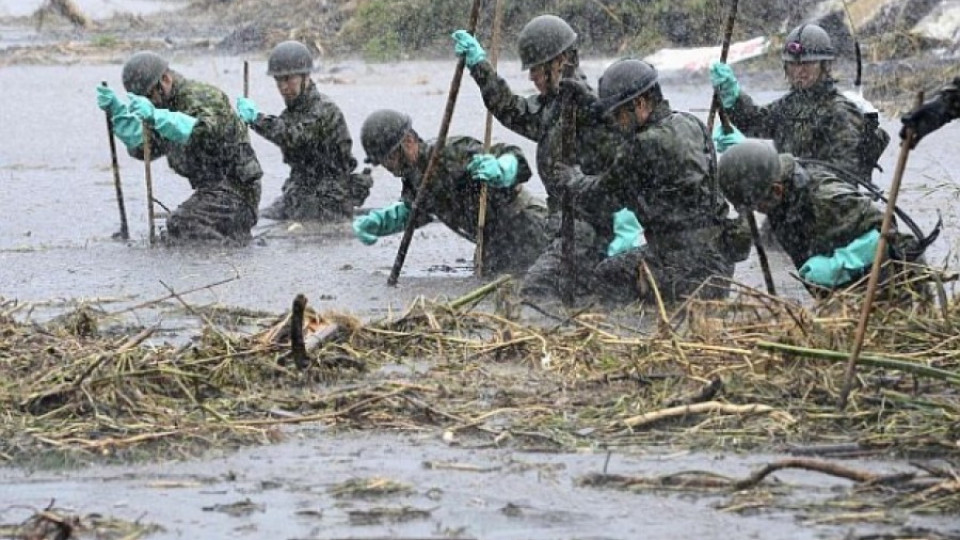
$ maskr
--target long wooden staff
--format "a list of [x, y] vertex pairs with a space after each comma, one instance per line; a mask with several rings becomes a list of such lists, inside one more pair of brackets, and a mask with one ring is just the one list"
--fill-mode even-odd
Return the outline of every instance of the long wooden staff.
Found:
[[149, 230], [149, 245], [153, 247], [156, 243], [154, 203], [152, 178], [151, 163], [151, 143], [152, 145], [150, 129], [145, 120], [142, 124], [143, 154], [146, 190], [148, 220]]
[[[430, 181], [439, 161], [439, 157], [446, 143], [446, 139], [460, 87], [465, 64], [465, 58], [460, 58], [457, 63], [453, 79], [451, 83], [445, 110], [438, 136], [429, 159], [427, 168], [418, 189], [388, 281], [388, 285], [395, 287], [409, 247], [422, 205], [426, 198]], [[475, 34], [479, 16], [481, 0], [474, 0], [470, 15], [468, 30], [471, 34]]]
[[[114, 182], [116, 196], [120, 218], [120, 225], [119, 238], [125, 240], [129, 239], [129, 233], [128, 224], [122, 187], [118, 161], [117, 152], [113, 131], [113, 124], [110, 111], [105, 112], [108, 139], [111, 156], [111, 164]], [[106, 81], [102, 81], [102, 86], [107, 87], [108, 85]]]
[[[767, 292], [771, 295], [776, 296], [776, 290], [768, 258], [765, 249], [761, 243], [759, 228], [752, 210], [745, 210], [744, 213], [759, 260]], [[727, 134], [732, 133], [733, 127], [725, 111], [722, 107], [718, 92], [714, 91], [707, 123], [707, 133], [712, 135], [715, 114], [719, 113], [723, 132]], [[738, 7], [738, 0], [731, 0], [731, 6], [725, 24], [720, 59], [720, 63], [726, 63], [728, 55]]]
[[[887, 253], [887, 239], [893, 220], [898, 195], [910, 150], [913, 145], [916, 134], [914, 130], [908, 127], [902, 141], [882, 223], [878, 244], [868, 281], [866, 293], [856, 331], [853, 349], [848, 360], [844, 376], [844, 380], [838, 406], [841, 410], [845, 408], [852, 387], [856, 372], [856, 366], [862, 350], [867, 325], [878, 285], [881, 268]], [[923, 104], [924, 95], [922, 91], [917, 94], [916, 108]]]
[[[474, 263], [475, 273], [478, 277], [483, 275], [483, 259], [486, 217], [488, 201], [488, 184], [482, 183], [480, 189], [476, 246], [474, 257]], [[490, 63], [496, 71], [500, 46], [501, 29], [503, 12], [503, 0], [496, 0], [490, 59]], [[491, 145], [493, 122], [493, 114], [488, 110], [486, 116], [485, 131], [483, 145], [484, 153], [488, 153]]]
[[[560, 227], [561, 247], [561, 259], [560, 294], [562, 303], [568, 306], [572, 305], [575, 299], [576, 280], [575, 257], [575, 211], [573, 201], [573, 195], [569, 189], [564, 188], [561, 194], [561, 223]], [[561, 162], [567, 162], [576, 156], [576, 124], [577, 108], [576, 99], [572, 92], [568, 92], [562, 99], [561, 110], [561, 140], [560, 144]], [[576, 57], [569, 58], [563, 68], [563, 78], [576, 78]], [[568, 55], [577, 55], [576, 51], [570, 50]]]
[[[721, 51], [720, 62], [726, 64], [738, 7], [738, 0], [731, 0], [730, 9], [725, 22]], [[714, 118], [718, 110], [722, 110], [720, 97], [718, 92], [714, 89], [711, 105], [707, 120], [707, 124], [708, 134], [713, 134]]]
[[245, 98], [249, 97], [249, 62], [245, 60], [243, 63], [243, 95]]

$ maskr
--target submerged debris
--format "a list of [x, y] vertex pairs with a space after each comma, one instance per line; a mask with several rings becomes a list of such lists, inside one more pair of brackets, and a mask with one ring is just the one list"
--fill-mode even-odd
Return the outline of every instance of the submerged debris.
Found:
[[82, 540], [86, 539], [107, 540], [136, 540], [164, 530], [158, 525], [124, 521], [99, 514], [80, 516], [54, 507], [52, 501], [50, 506], [42, 510], [36, 510], [32, 516], [21, 524], [0, 524], [0, 537], [18, 540]]

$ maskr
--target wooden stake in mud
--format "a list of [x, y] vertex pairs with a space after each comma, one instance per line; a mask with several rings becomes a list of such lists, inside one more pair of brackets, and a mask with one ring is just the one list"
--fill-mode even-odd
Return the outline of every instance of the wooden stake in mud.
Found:
[[249, 97], [249, 62], [245, 60], [243, 63], [243, 97]]
[[[777, 296], [768, 257], [764, 248], [761, 243], [759, 228], [752, 210], [746, 210], [744, 213], [759, 260], [767, 292], [773, 296]], [[733, 127], [725, 111], [722, 107], [718, 92], [714, 90], [711, 106], [707, 121], [707, 132], [712, 136], [715, 116], [718, 112], [724, 134], [732, 133]], [[738, 0], [731, 0], [730, 9], [725, 24], [720, 59], [720, 63], [726, 63], [728, 55], [738, 7]]]
[[[867, 325], [878, 285], [881, 267], [886, 257], [887, 249], [887, 239], [893, 220], [898, 195], [910, 150], [914, 144], [916, 134], [913, 129], [907, 128], [900, 150], [884, 214], [877, 248], [871, 269], [853, 346], [845, 371], [843, 385], [838, 405], [839, 409], [843, 410], [846, 406], [856, 373], [856, 366], [862, 350]], [[923, 104], [924, 95], [922, 91], [917, 94], [915, 109]]]
[[[488, 200], [488, 187], [486, 183], [482, 183], [480, 189], [476, 245], [474, 257], [474, 265], [475, 273], [478, 277], [483, 275], [482, 265], [484, 248], [486, 216]], [[498, 63], [503, 12], [503, 0], [496, 0], [493, 27], [493, 32], [490, 57], [490, 62], [495, 71]], [[493, 122], [493, 114], [488, 110], [486, 116], [485, 131], [483, 145], [484, 153], [488, 153], [491, 145]]]
[[[129, 233], [128, 224], [122, 187], [118, 161], [117, 152], [113, 131], [113, 124], [110, 112], [105, 112], [107, 130], [109, 145], [111, 156], [111, 165], [118, 208], [120, 216], [120, 230], [117, 234], [120, 239], [129, 240]], [[108, 85], [106, 81], [102, 81], [102, 86], [107, 87]]]
[[[417, 191], [397, 254], [387, 283], [391, 286], [395, 286], [402, 268], [423, 203], [427, 196], [429, 184], [439, 161], [439, 157], [444, 148], [449, 127], [453, 114], [460, 87], [465, 64], [465, 59], [461, 57], [458, 61], [448, 95], [446, 106], [439, 133], [429, 159], [427, 167]], [[481, 0], [474, 0], [470, 15], [468, 31], [475, 35], [478, 22]]]
[[156, 243], [155, 222], [154, 203], [151, 165], [151, 144], [152, 144], [149, 126], [144, 120], [142, 125], [143, 151], [143, 156], [145, 177], [149, 234], [149, 245], [153, 247]]

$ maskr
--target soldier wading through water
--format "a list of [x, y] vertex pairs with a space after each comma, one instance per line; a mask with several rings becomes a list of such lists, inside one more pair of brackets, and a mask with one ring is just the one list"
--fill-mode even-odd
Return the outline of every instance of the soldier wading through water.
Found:
[[[800, 276], [813, 294], [821, 297], [854, 284], [870, 272], [878, 246], [883, 213], [866, 194], [858, 191], [853, 180], [841, 178], [842, 172], [816, 161], [805, 162], [787, 153], [778, 153], [768, 142], [749, 139], [724, 152], [719, 161], [719, 178], [722, 189], [731, 202], [741, 211], [758, 211], [765, 214], [778, 241], [792, 260]], [[904, 288], [899, 288], [918, 268], [905, 263], [923, 263], [922, 252], [936, 238], [936, 234], [919, 241], [917, 237], [893, 229], [887, 243], [881, 282], [886, 298], [911, 297], [909, 293], [919, 292], [925, 297], [925, 286], [915, 280]]]
[[305, 220], [334, 221], [352, 217], [354, 208], [362, 205], [369, 193], [372, 181], [368, 170], [353, 174], [358, 163], [352, 154], [352, 141], [344, 116], [338, 106], [327, 96], [319, 92], [310, 75], [314, 69], [313, 58], [306, 46], [296, 41], [286, 41], [276, 46], [269, 57], [267, 75], [273, 77], [287, 108], [278, 116], [263, 114], [252, 99], [237, 97], [237, 113], [258, 134], [278, 146], [291, 170], [282, 188], [282, 195], [261, 212], [263, 218], [278, 220]]
[[[590, 94], [594, 92], [586, 84], [586, 77], [579, 68], [578, 35], [563, 18], [552, 15], [541, 15], [530, 20], [521, 31], [518, 40], [518, 48], [523, 70], [529, 70], [529, 77], [539, 91], [536, 95], [522, 96], [514, 94], [507, 83], [486, 59], [486, 53], [477, 40], [464, 30], [454, 31], [455, 53], [463, 58], [479, 88], [486, 107], [501, 124], [512, 131], [537, 143], [537, 167], [540, 178], [546, 190], [552, 230], [559, 232], [560, 188], [556, 171], [561, 158], [579, 166], [586, 172], [597, 173], [610, 165], [623, 136], [594, 111], [577, 103], [575, 150], [572, 155], [561, 156], [562, 127], [561, 122], [562, 97], [560, 83], [565, 70], [572, 69], [575, 77], [583, 82]], [[542, 257], [527, 273], [522, 286], [524, 294], [538, 296], [559, 296], [560, 238], [549, 250], [559, 255]], [[575, 266], [582, 267], [596, 260], [598, 238], [590, 227], [583, 219], [575, 222]], [[629, 247], [639, 242], [639, 229], [636, 225], [636, 217], [628, 211], [620, 215], [620, 224], [616, 227], [622, 237], [619, 243]], [[576, 295], [586, 294], [593, 288], [588, 274], [576, 273], [574, 291]], [[615, 225], [611, 223], [605, 225], [605, 230]]]
[[717, 126], [713, 135], [718, 153], [747, 137], [773, 139], [777, 150], [804, 159], [822, 161], [868, 181], [891, 137], [879, 126], [878, 112], [870, 104], [853, 92], [840, 93], [833, 77], [833, 65], [837, 54], [825, 29], [815, 24], [802, 24], [789, 32], [781, 55], [785, 76], [791, 89], [780, 98], [764, 106], [757, 106], [749, 95], [742, 91], [733, 71], [728, 65], [716, 62], [711, 65], [711, 80], [731, 121], [738, 129], [727, 135]]
[[124, 103], [109, 87], [97, 86], [97, 105], [111, 115], [115, 134], [124, 144], [132, 157], [142, 160], [144, 156], [142, 127], [145, 122], [151, 132], [151, 158], [166, 156], [169, 165], [178, 174], [187, 178], [195, 192], [167, 218], [164, 239], [169, 243], [200, 241], [243, 244], [251, 239], [250, 231], [257, 221], [257, 210], [260, 199], [262, 169], [250, 144], [247, 128], [234, 113], [227, 95], [211, 85], [187, 79], [169, 67], [167, 61], [155, 53], [144, 51], [132, 55], [123, 66], [122, 80], [131, 101]]
[[[523, 272], [546, 246], [553, 236], [548, 229], [547, 210], [544, 204], [530, 195], [522, 186], [531, 176], [531, 170], [520, 148], [511, 145], [495, 144], [484, 154], [482, 144], [472, 137], [450, 137], [445, 145], [438, 161], [416, 226], [420, 227], [435, 218], [469, 241], [475, 242], [477, 237], [477, 216], [482, 182], [488, 185], [488, 210], [482, 266], [487, 273]], [[370, 163], [382, 166], [403, 182], [400, 201], [356, 219], [353, 226], [357, 237], [366, 245], [374, 244], [379, 237], [403, 231], [411, 217], [411, 210], [433, 149], [433, 143], [424, 142], [413, 128], [411, 118], [394, 110], [381, 110], [373, 113], [366, 119], [361, 130], [361, 140]]]
[[[724, 298], [729, 293], [729, 283], [723, 279], [704, 283], [712, 276], [732, 278], [735, 263], [744, 260], [750, 252], [750, 235], [742, 221], [728, 218], [728, 206], [717, 184], [715, 152], [704, 123], [691, 114], [672, 110], [662, 93], [656, 69], [646, 61], [625, 58], [611, 65], [600, 78], [599, 103], [595, 104], [613, 118], [626, 138], [610, 166], [599, 175], [586, 175], [579, 168], [561, 165], [558, 170], [561, 183], [575, 194], [577, 208], [596, 230], [600, 248], [617, 233], [610, 225], [623, 207], [635, 214], [644, 232], [645, 245], [630, 247], [617, 253], [598, 253], [594, 266], [577, 269], [592, 276], [598, 293], [606, 299], [620, 302], [655, 301], [654, 283], [664, 301], [678, 301], [693, 295], [710, 299]], [[579, 100], [593, 99], [579, 81], [564, 80], [564, 85], [579, 88]]]

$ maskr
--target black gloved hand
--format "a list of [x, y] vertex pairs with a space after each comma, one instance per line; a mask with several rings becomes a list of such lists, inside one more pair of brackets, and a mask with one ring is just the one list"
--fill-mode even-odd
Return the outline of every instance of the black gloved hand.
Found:
[[918, 107], [912, 111], [901, 117], [902, 127], [899, 134], [901, 140], [906, 140], [907, 129], [912, 129], [915, 134], [911, 148], [915, 147], [916, 145], [923, 137], [941, 127], [951, 120], [950, 109], [947, 103], [940, 96]]
[[552, 173], [552, 177], [561, 193], [568, 193], [575, 197], [582, 187], [584, 176], [579, 166], [573, 166], [559, 162], [554, 164]]
[[563, 97], [571, 95], [578, 106], [586, 108], [593, 108], [599, 105], [599, 99], [588, 84], [583, 80], [576, 78], [562, 78], [559, 83], [560, 89], [560, 95]]

